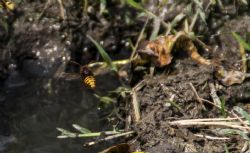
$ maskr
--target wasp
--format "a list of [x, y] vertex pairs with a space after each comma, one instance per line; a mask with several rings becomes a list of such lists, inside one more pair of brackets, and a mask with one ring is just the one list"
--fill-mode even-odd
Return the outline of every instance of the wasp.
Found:
[[0, 8], [3, 9], [10, 11], [13, 11], [15, 8], [15, 3], [10, 0], [0, 0]]
[[175, 48], [186, 51], [191, 58], [199, 63], [207, 65], [211, 65], [213, 63], [208, 59], [206, 59], [202, 57], [199, 53], [192, 40], [183, 30], [175, 35], [172, 35], [160, 36], [153, 41], [149, 41], [143, 49], [137, 51], [141, 55], [141, 57], [149, 59], [156, 67], [163, 67], [171, 63], [171, 62], [173, 58], [172, 54], [171, 54], [174, 49]]
[[69, 62], [72, 64], [74, 64], [79, 66], [80, 68], [79, 73], [75, 74], [76, 73], [62, 73], [62, 76], [61, 77], [65, 78], [67, 80], [72, 80], [81, 78], [82, 82], [84, 85], [85, 86], [91, 89], [95, 89], [96, 87], [96, 81], [95, 77], [93, 73], [88, 67], [87, 65], [82, 65], [76, 62], [72, 61]]

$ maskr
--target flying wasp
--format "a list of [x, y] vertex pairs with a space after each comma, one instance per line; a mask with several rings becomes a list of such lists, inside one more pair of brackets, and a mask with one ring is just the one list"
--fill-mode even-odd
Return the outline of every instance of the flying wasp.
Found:
[[89, 66], [83, 65], [82, 65], [74, 61], [70, 61], [71, 64], [74, 64], [80, 67], [79, 73], [75, 74], [76, 73], [64, 73], [62, 74], [64, 79], [69, 80], [77, 79], [81, 78], [82, 81], [85, 86], [91, 89], [95, 89], [96, 85], [96, 81], [95, 77], [93, 73], [88, 67]]

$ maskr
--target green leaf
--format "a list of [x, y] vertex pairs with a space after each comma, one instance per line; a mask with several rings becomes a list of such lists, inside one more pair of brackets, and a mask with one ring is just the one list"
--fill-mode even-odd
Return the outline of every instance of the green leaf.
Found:
[[206, 23], [206, 17], [204, 12], [200, 9], [199, 10], [199, 15], [203, 22]]
[[91, 41], [96, 47], [101, 56], [106, 63], [110, 66], [112, 70], [117, 72], [117, 68], [116, 65], [113, 64], [111, 59], [107, 53], [100, 44], [96, 41], [89, 35], [87, 35], [87, 38], [91, 40]]
[[139, 10], [144, 12], [149, 16], [153, 18], [160, 18], [154, 14], [141, 6], [141, 5], [133, 0], [126, 0], [127, 3], [131, 6]]
[[225, 117], [226, 116], [225, 105], [225, 98], [223, 97], [220, 98], [221, 102], [221, 107], [220, 105], [221, 109], [220, 107], [221, 114]]
[[73, 124], [72, 126], [78, 131], [84, 134], [91, 133], [91, 131], [85, 128], [84, 128], [77, 124]]
[[145, 11], [145, 9], [138, 3], [133, 0], [126, 0], [128, 4], [137, 9]]
[[229, 152], [228, 148], [226, 144], [224, 144], [224, 148], [226, 153], [230, 153]]
[[233, 135], [239, 135], [246, 140], [248, 140], [249, 142], [250, 139], [247, 134], [246, 132], [240, 130], [234, 129], [217, 129], [213, 130], [213, 131], [219, 134], [228, 135], [228, 136]]
[[184, 13], [181, 13], [179, 14], [175, 17], [171, 23], [172, 27], [175, 27], [177, 24], [178, 23], [186, 16]]
[[[159, 18], [154, 18], [154, 23], [153, 30], [150, 36], [150, 40], [154, 40], [157, 36], [159, 32], [160, 28], [161, 22]], [[144, 25], [142, 32], [143, 30], [143, 34], [144, 32], [146, 27]]]
[[107, 3], [106, 0], [100, 0], [100, 14], [107, 13], [108, 13], [108, 10], [106, 8]]
[[240, 114], [250, 123], [250, 115], [245, 111], [241, 108], [237, 106], [235, 106], [234, 109], [236, 111]]
[[77, 134], [69, 131], [62, 128], [57, 128], [57, 130], [61, 132], [61, 135], [57, 137], [60, 138], [74, 138], [78, 135]]
[[242, 44], [245, 49], [249, 51], [250, 51], [250, 44], [246, 43], [236, 32], [232, 32], [232, 34], [237, 41]]
[[96, 94], [93, 95], [96, 97], [102, 102], [108, 104], [117, 102], [116, 101], [116, 100], [110, 97], [106, 96], [100, 96]]

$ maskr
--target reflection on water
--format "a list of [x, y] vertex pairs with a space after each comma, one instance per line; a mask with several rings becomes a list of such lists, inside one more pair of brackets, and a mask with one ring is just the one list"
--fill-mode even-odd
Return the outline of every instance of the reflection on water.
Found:
[[77, 81], [70, 82], [66, 82], [62, 80], [40, 79], [34, 79], [27, 84], [26, 86], [9, 92], [6, 101], [8, 105], [7, 110], [11, 119], [11, 124], [12, 135], [16, 137], [16, 142], [10, 145], [5, 152], [8, 153], [62, 153], [75, 152], [73, 153], [82, 152], [91, 153], [97, 152], [98, 148], [85, 148], [81, 145], [87, 140], [81, 139], [57, 139], [56, 136], [60, 134], [56, 129], [56, 127], [61, 127], [69, 130], [73, 130], [71, 125], [76, 123], [93, 131], [99, 131], [105, 128], [103, 126], [105, 121], [102, 121], [98, 115], [97, 105], [98, 101], [93, 95], [93, 92], [86, 89]]

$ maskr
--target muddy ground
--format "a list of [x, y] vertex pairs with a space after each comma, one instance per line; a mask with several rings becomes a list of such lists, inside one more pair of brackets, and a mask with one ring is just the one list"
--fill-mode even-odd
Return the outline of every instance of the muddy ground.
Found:
[[[224, 98], [226, 103], [226, 107], [229, 111], [235, 106], [240, 106], [249, 112], [247, 107], [249, 100], [248, 94], [249, 90], [249, 83], [247, 79], [241, 84], [230, 86], [225, 86], [215, 77], [214, 68], [198, 64], [187, 57], [183, 57], [182, 53], [176, 53], [174, 62], [162, 71], [162, 69], [152, 77], [148, 76], [144, 79], [137, 92], [137, 97], [141, 113], [141, 120], [137, 123], [133, 125], [134, 129], [138, 132], [137, 142], [141, 149], [150, 152], [159, 152], [163, 153], [174, 152], [225, 152], [225, 146], [227, 146], [229, 152], [248, 152], [247, 142], [241, 136], [229, 136], [231, 139], [223, 140], [209, 139], [205, 137], [206, 135], [224, 137], [211, 131], [219, 127], [214, 126], [174, 126], [169, 123], [174, 120], [191, 119], [214, 118], [223, 117], [221, 110], [205, 102], [200, 103], [195, 93], [196, 91], [200, 98], [212, 101], [210, 83], [215, 84], [218, 96]], [[249, 16], [241, 16], [224, 23], [222, 27], [218, 29], [221, 33], [215, 40], [211, 39], [206, 43], [215, 48], [215, 44], [219, 46], [215, 51], [209, 54], [210, 58], [219, 59], [224, 66], [236, 69], [240, 69], [241, 59], [239, 52], [239, 47], [237, 42], [229, 31], [235, 31], [239, 33], [243, 36], [250, 31], [249, 27], [250, 23]], [[195, 89], [195, 92], [192, 88], [192, 84]], [[198, 133], [202, 137], [197, 137]]]
[[[93, 61], [103, 61], [95, 47], [86, 36], [90, 35], [101, 44], [113, 60], [126, 59], [130, 57], [131, 51], [131, 43], [135, 45], [147, 17], [142, 11], [131, 7], [123, 1], [107, 1], [106, 5], [95, 1], [89, 1], [88, 5], [85, 1], [63, 1], [64, 12], [61, 10], [59, 1], [54, 0], [48, 1], [40, 1], [25, 0], [16, 2], [17, 6], [15, 10], [5, 12], [1, 17], [0, 32], [0, 77], [1, 81], [0, 100], [1, 107], [0, 120], [0, 135], [11, 136], [11, 117], [5, 108], [11, 108], [6, 101], [11, 91], [29, 84], [29, 79], [48, 78], [55, 79], [54, 74], [62, 67], [64, 72], [77, 72], [78, 68], [67, 63], [67, 61], [72, 60], [84, 65]], [[149, 152], [165, 153], [174, 152], [223, 152], [227, 149], [231, 152], [246, 152], [250, 149], [248, 142], [238, 135], [231, 135], [224, 140], [204, 138], [205, 136], [226, 137], [211, 131], [217, 126], [191, 126], [187, 127], [170, 125], [170, 121], [185, 119], [217, 118], [224, 115], [221, 110], [206, 102], [200, 102], [198, 98], [212, 101], [210, 83], [215, 85], [218, 96], [225, 98], [225, 107], [229, 110], [238, 105], [246, 110], [249, 99], [250, 84], [248, 78], [241, 84], [229, 86], [224, 86], [215, 75], [215, 67], [198, 64], [194, 61], [182, 50], [174, 50], [171, 64], [163, 68], [156, 68], [153, 76], [149, 76], [146, 71], [139, 73], [132, 67], [126, 66], [129, 75], [127, 79], [133, 81], [120, 84], [130, 84], [127, 88], [132, 88], [139, 82], [143, 83], [136, 92], [142, 119], [138, 123], [133, 122], [127, 126], [136, 132], [137, 136], [131, 141], [134, 148]], [[242, 63], [239, 51], [239, 44], [232, 35], [230, 31], [235, 31], [249, 43], [250, 23], [249, 4], [227, 1], [220, 5], [208, 5], [210, 1], [203, 1], [202, 7], [210, 6], [205, 11], [205, 19], [199, 18], [194, 26], [193, 31], [207, 45], [212, 49], [207, 53], [202, 47], [197, 46], [203, 57], [217, 61], [224, 67], [231, 70], [242, 70]], [[198, 8], [195, 3], [190, 1], [171, 3], [161, 6], [159, 1], [141, 1], [145, 8], [162, 17], [164, 21], [170, 22], [188, 6], [195, 12]], [[148, 40], [156, 23], [151, 18], [141, 40]], [[174, 26], [176, 31], [182, 31], [185, 17]], [[98, 94], [105, 95], [104, 91], [107, 86], [97, 85]], [[190, 23], [194, 17], [194, 14], [186, 11], [186, 18]], [[130, 104], [131, 98], [127, 96], [126, 100], [120, 100], [118, 104], [126, 102]], [[159, 35], [165, 32], [167, 28], [162, 25], [159, 30]], [[125, 114], [133, 114], [129, 108]], [[3, 139], [1, 144], [5, 144], [9, 141]], [[109, 84], [118, 84], [117, 80]], [[102, 77], [96, 76], [103, 82]]]

